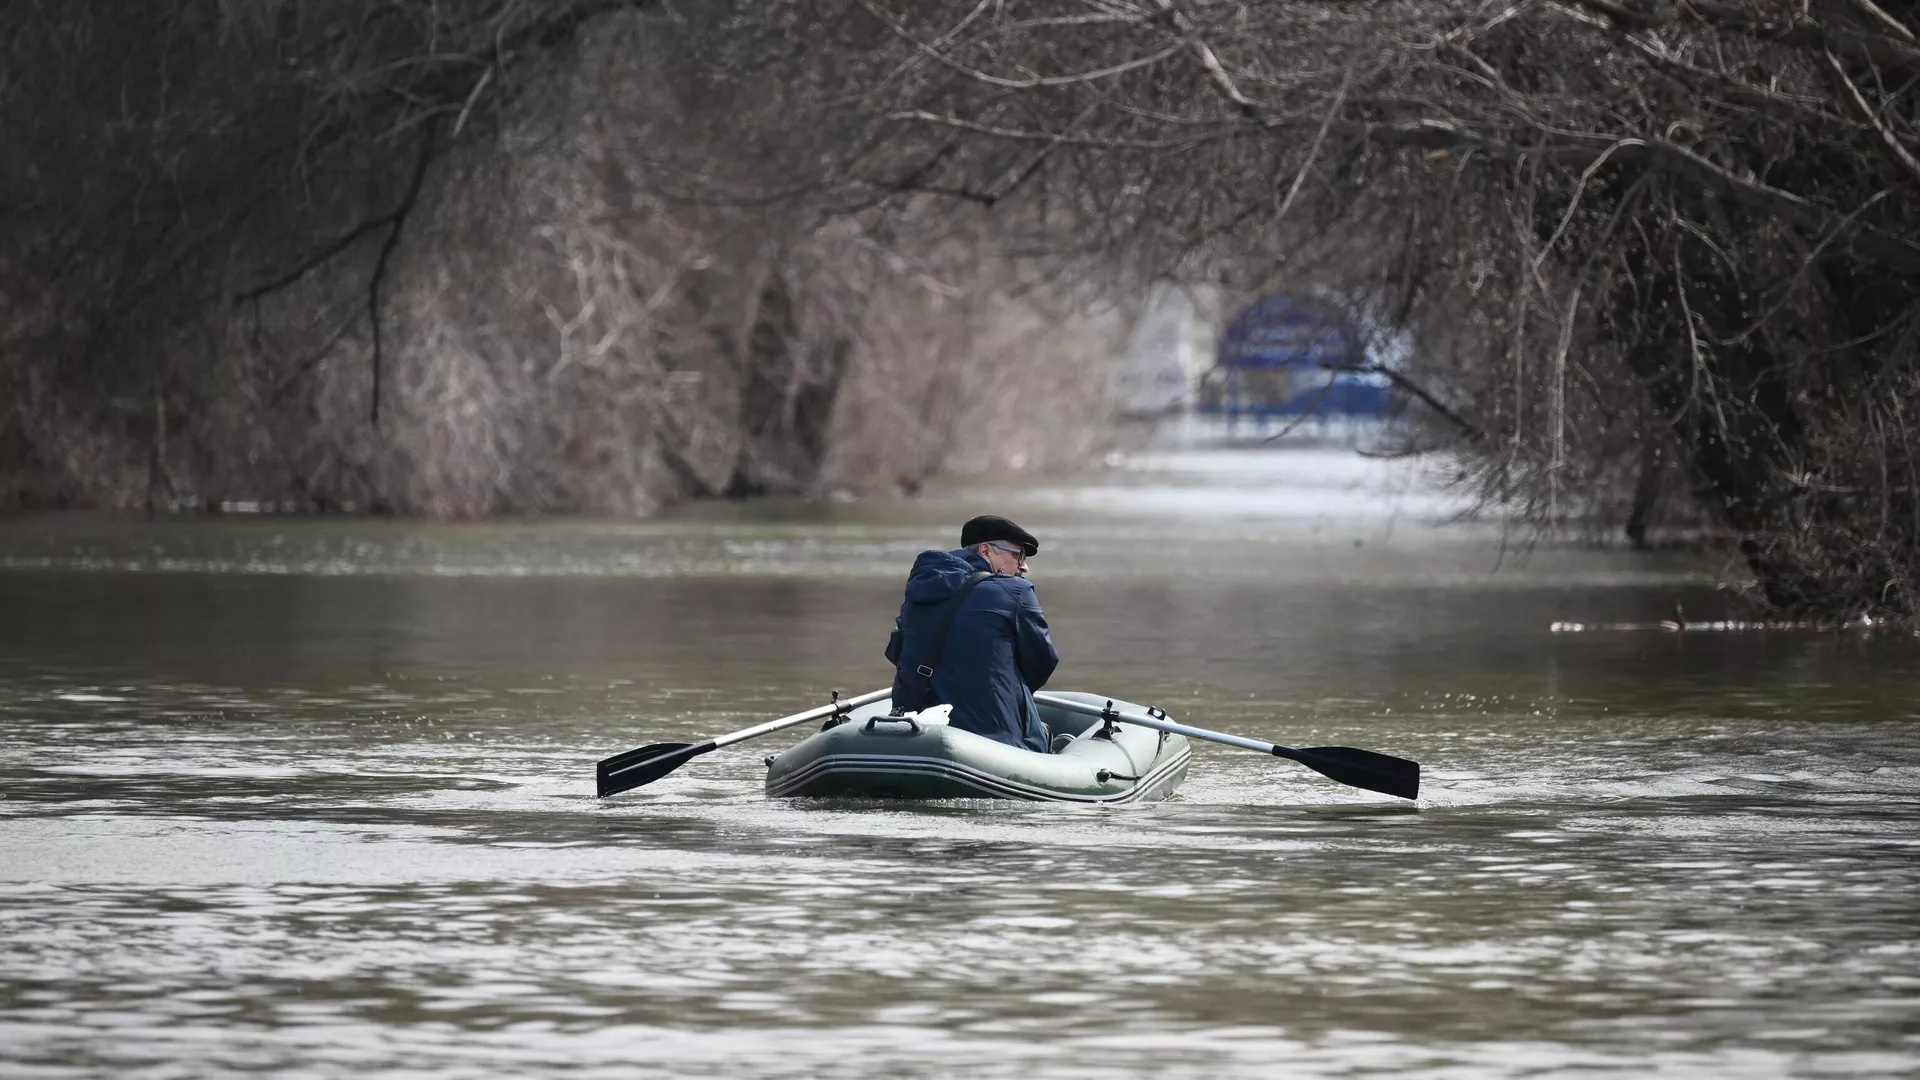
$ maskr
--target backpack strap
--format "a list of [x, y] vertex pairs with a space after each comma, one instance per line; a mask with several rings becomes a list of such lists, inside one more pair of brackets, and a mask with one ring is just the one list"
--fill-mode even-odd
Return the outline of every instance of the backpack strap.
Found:
[[[910, 697], [916, 712], [924, 708], [932, 690], [932, 679], [939, 663], [944, 646], [956, 617], [970, 593], [979, 582], [992, 575], [992, 571], [976, 571], [967, 580], [949, 603], [941, 623], [930, 643], [923, 661], [915, 670], [918, 680]], [[894, 712], [898, 714], [906, 709], [903, 704], [896, 702]]]

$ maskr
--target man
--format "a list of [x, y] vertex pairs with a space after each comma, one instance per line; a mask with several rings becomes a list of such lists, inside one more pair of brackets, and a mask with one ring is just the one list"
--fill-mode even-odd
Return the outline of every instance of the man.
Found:
[[[901, 609], [884, 655], [897, 666], [892, 697], [896, 710], [914, 712], [939, 703], [951, 704], [951, 726], [1042, 753], [1048, 750], [1047, 737], [1031, 693], [1043, 687], [1059, 661], [1031, 583], [1026, 580], [1027, 559], [1037, 553], [1039, 544], [1031, 534], [1004, 517], [988, 515], [973, 518], [963, 525], [958, 551], [923, 551], [913, 564]], [[929, 679], [921, 670], [951, 607], [955, 614]], [[964, 589], [967, 594], [956, 609], [952, 603]], [[968, 590], [968, 581], [977, 575], [984, 575]]]

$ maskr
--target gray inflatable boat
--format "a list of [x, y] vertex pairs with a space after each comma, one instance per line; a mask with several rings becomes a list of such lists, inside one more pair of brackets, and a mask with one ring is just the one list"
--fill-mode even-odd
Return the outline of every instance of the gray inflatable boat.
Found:
[[[766, 793], [772, 797], [872, 797], [922, 800], [991, 798], [1086, 803], [1124, 803], [1164, 799], [1173, 793], [1186, 774], [1192, 756], [1185, 735], [1104, 721], [1041, 703], [1040, 714], [1056, 736], [1073, 736], [1057, 753], [1041, 753], [1005, 744], [947, 725], [944, 706], [906, 717], [889, 717], [889, 702], [882, 701], [859, 707], [786, 751], [767, 758]], [[1051, 695], [1121, 712], [1148, 713], [1143, 706], [1094, 694], [1062, 692]]]

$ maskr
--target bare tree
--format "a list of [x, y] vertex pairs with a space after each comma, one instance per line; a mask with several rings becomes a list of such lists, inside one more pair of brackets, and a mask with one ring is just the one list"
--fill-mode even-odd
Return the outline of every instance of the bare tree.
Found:
[[[1008, 283], [949, 271], [980, 262], [983, 239], [948, 245], [944, 215], [898, 204], [943, 152], [936, 142], [898, 137], [859, 98], [890, 75], [893, 39], [861, 12], [824, 5], [625, 0], [328, 0], [298, 5], [187, 0], [130, 11], [102, 0], [28, 1], [0, 9], [0, 117], [11, 142], [0, 168], [0, 391], [0, 500], [117, 505], [233, 495], [318, 506], [373, 506], [443, 516], [571, 510], [643, 512], [679, 496], [817, 490], [831, 474], [935, 467], [941, 455], [932, 439], [987, 381], [935, 377], [934, 366], [982, 371], [955, 310], [926, 309], [917, 327], [881, 309], [944, 275], [990, 293]], [[835, 456], [841, 387], [888, 372], [915, 372], [913, 398], [888, 402], [892, 423]], [[902, 259], [894, 218], [925, 248]]]
[[[1767, 603], [1829, 615], [1914, 613], [1908, 581], [1919, 541], [1906, 404], [1912, 385], [1915, 276], [1920, 257], [1913, 82], [1920, 58], [1910, 25], [1867, 0], [1712, 2], [1404, 0], [1365, 5], [1273, 0], [1038, 0], [974, 5], [852, 0], [897, 38], [901, 57], [891, 115], [960, 146], [927, 185], [1005, 198], [1004, 177], [1070, 211], [1075, 231], [1164, 266], [1281, 278], [1305, 274], [1374, 296], [1418, 334], [1422, 349], [1399, 378], [1478, 463], [1481, 488], [1548, 521], [1599, 511], [1632, 519], [1638, 532], [1669, 469], [1733, 536]], [[1046, 166], [1026, 173], [1015, 163], [1045, 155]]]
[[1920, 534], [1911, 415], [1920, 234], [1916, 43], [1905, 12], [1861, 0], [1382, 0], [714, 0], [333, 0], [301, 5], [183, 0], [130, 13], [104, 0], [21, 0], [0, 10], [0, 115], [14, 151], [0, 159], [1, 496], [126, 505], [174, 489], [259, 490], [447, 515], [550, 509], [642, 510], [677, 495], [814, 490], [830, 476], [933, 467], [972, 437], [999, 444], [1042, 429], [1027, 388], [1089, 400], [1091, 358], [1115, 340], [1110, 298], [1158, 274], [1228, 277], [1235, 289], [1316, 282], [1414, 334], [1415, 358], [1386, 372], [1467, 460], [1484, 495], [1543, 522], [1618, 522], [1640, 538], [1673, 507], [1697, 507], [1732, 538], [1769, 604], [1831, 616], [1914, 613], [1909, 579]]

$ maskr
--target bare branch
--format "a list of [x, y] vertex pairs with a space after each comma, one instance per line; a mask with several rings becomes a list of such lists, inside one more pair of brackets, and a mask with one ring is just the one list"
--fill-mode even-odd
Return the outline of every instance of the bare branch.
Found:
[[1839, 59], [1831, 52], [1825, 52], [1824, 60], [1842, 93], [1843, 98], [1852, 106], [1858, 117], [1876, 133], [1880, 144], [1892, 161], [1905, 172], [1910, 180], [1920, 182], [1920, 163], [1914, 156], [1880, 120], [1857, 86], [1847, 74]]
[[1891, 33], [1908, 41], [1915, 41], [1915, 33], [1909, 28], [1900, 22], [1871, 0], [1851, 0], [1854, 6], [1882, 25]]
[[1414, 396], [1434, 412], [1454, 426], [1469, 440], [1475, 442], [1485, 441], [1485, 433], [1478, 427], [1461, 416], [1430, 391], [1399, 370], [1378, 364], [1370, 364], [1354, 369], [1360, 372], [1384, 376], [1397, 387]]
[[1229, 76], [1215, 52], [1199, 34], [1190, 17], [1171, 0], [1153, 0], [1158, 10], [1165, 14], [1176, 31], [1184, 37], [1191, 40], [1194, 54], [1206, 71], [1211, 82], [1225, 99], [1244, 115], [1257, 116], [1263, 106], [1244, 95]]
[[381, 288], [409, 215], [417, 203], [428, 168], [434, 156], [437, 120], [428, 124], [420, 139], [420, 146], [408, 186], [394, 212], [390, 215], [391, 225], [381, 247], [369, 279], [367, 308], [371, 339], [371, 401], [369, 422], [376, 427], [379, 421], [382, 383], [382, 335]]
[[1248, 129], [1221, 125], [1211, 132], [1200, 132], [1174, 139], [1148, 140], [1045, 131], [986, 124], [951, 115], [945, 115], [917, 109], [887, 113], [887, 119], [931, 124], [999, 139], [1104, 149], [1159, 150], [1177, 150], [1190, 149], [1204, 142], [1250, 134]]
[[1316, 160], [1327, 133], [1340, 111], [1356, 70], [1359, 65], [1360, 54], [1356, 52], [1350, 62], [1339, 89], [1324, 116], [1305, 157], [1296, 173], [1284, 199], [1274, 216], [1276, 222], [1284, 219], [1292, 206], [1307, 174]]
[[876, 5], [872, 0], [854, 0], [895, 33], [929, 58], [970, 79], [1002, 89], [1019, 90], [1069, 86], [1097, 82], [1159, 64], [1191, 46], [1192, 38], [1188, 35], [1162, 49], [1102, 67], [1064, 75], [1044, 76], [1016, 79], [995, 75], [961, 63], [934, 46], [918, 39], [896, 18]]
[[1830, 51], [1853, 61], [1870, 62], [1882, 68], [1909, 75], [1920, 74], [1920, 48], [1893, 38], [1825, 25], [1803, 15], [1789, 20], [1768, 19], [1754, 14], [1751, 8], [1709, 0], [1685, 0], [1681, 3], [1667, 3], [1648, 13], [1630, 12], [1613, 0], [1566, 0], [1615, 19], [1625, 17], [1627, 28], [1642, 29], [1672, 25], [1698, 26], [1733, 31], [1754, 40], [1774, 43], [1815, 53]]

